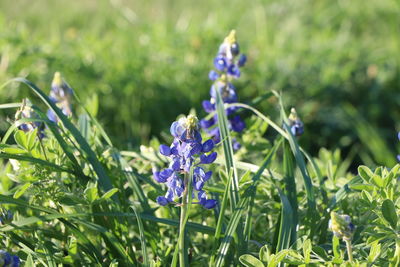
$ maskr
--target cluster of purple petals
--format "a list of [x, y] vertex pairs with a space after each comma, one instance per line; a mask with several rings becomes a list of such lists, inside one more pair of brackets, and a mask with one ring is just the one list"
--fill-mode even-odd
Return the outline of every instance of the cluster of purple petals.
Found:
[[0, 250], [0, 266], [15, 267], [19, 267], [20, 265], [20, 259], [19, 257], [15, 255], [11, 255], [11, 254], [3, 250]]
[[[35, 111], [33, 110], [32, 105], [29, 99], [24, 99], [23, 102], [21, 109], [16, 112], [15, 118], [16, 120], [21, 119], [32, 119], [39, 118], [39, 117]], [[34, 129], [38, 129], [37, 133], [39, 138], [41, 139], [45, 136], [43, 132], [43, 130], [42, 123], [37, 121], [32, 121], [34, 122], [24, 123], [18, 126], [18, 129], [23, 131], [26, 132], [30, 132], [36, 130]]]
[[[73, 94], [73, 90], [63, 81], [59, 72], [56, 72], [52, 83], [50, 92], [49, 96], [50, 100], [58, 106], [64, 114], [64, 115], [69, 116], [72, 114], [71, 99]], [[47, 113], [47, 117], [52, 121], [57, 123], [58, 122], [58, 118], [54, 111], [50, 109], [48, 109]]]
[[166, 195], [157, 197], [158, 204], [164, 206], [170, 203], [175, 203], [173, 199], [181, 198], [185, 188], [183, 180], [183, 173], [190, 173], [190, 168], [194, 167], [192, 184], [193, 188], [193, 198], [199, 201], [192, 203], [201, 205], [205, 208], [210, 209], [216, 207], [217, 201], [213, 199], [208, 199], [206, 194], [203, 189], [204, 183], [210, 179], [212, 175], [212, 171], [205, 171], [200, 165], [213, 163], [217, 156], [217, 152], [211, 152], [215, 144], [211, 139], [203, 143], [201, 135], [196, 129], [190, 130], [185, 128], [181, 120], [174, 122], [171, 126], [170, 130], [174, 140], [171, 146], [164, 145], [160, 145], [159, 152], [163, 155], [171, 158], [171, 162], [168, 168], [158, 171], [153, 171], [154, 178], [157, 182], [166, 184], [168, 188]]
[[304, 132], [304, 126], [301, 120], [298, 119], [292, 122], [290, 128], [291, 126], [291, 131], [294, 136], [301, 136]]
[[[234, 103], [238, 101], [238, 97], [234, 86], [230, 81], [231, 79], [240, 77], [240, 67], [245, 65], [247, 57], [243, 54], [239, 54], [239, 46], [237, 42], [230, 43], [226, 39], [220, 47], [217, 55], [214, 60], [214, 64], [215, 70], [210, 71], [209, 76], [210, 80], [214, 81], [214, 83], [211, 87], [210, 93], [211, 99], [203, 101], [202, 106], [207, 113], [213, 113], [216, 109], [215, 105], [216, 101], [216, 89], [220, 92], [224, 103]], [[202, 119], [200, 122], [201, 127], [211, 136], [215, 143], [219, 143], [221, 139], [219, 129], [217, 125], [218, 121], [216, 113], [212, 118], [206, 119]], [[235, 114], [237, 109], [236, 107], [228, 107], [226, 110], [230, 130], [237, 132], [242, 132], [246, 126], [244, 122], [239, 115]], [[233, 145], [235, 150], [240, 149], [240, 144], [235, 140], [233, 140]]]
[[13, 219], [13, 215], [12, 211], [5, 209], [1, 209], [0, 216], [0, 225], [4, 225], [12, 222]]

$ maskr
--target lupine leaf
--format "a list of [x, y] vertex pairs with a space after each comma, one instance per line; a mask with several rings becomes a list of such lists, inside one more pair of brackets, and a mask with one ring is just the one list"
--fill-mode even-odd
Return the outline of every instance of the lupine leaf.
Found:
[[396, 213], [396, 209], [394, 204], [392, 200], [388, 199], [387, 199], [383, 201], [381, 209], [383, 217], [385, 218], [387, 222], [389, 222], [392, 228], [395, 229], [398, 221], [398, 217]]

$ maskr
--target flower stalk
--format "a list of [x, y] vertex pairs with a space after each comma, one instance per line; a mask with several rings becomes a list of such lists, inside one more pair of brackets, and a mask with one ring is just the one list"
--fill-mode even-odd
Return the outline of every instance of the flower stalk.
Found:
[[179, 245], [179, 258], [180, 266], [188, 266], [188, 256], [186, 248], [185, 239], [185, 231], [188, 214], [188, 208], [189, 204], [188, 197], [188, 192], [189, 175], [186, 173], [184, 176], [184, 183], [185, 189], [182, 195], [181, 212], [180, 216], [179, 237], [178, 243]]

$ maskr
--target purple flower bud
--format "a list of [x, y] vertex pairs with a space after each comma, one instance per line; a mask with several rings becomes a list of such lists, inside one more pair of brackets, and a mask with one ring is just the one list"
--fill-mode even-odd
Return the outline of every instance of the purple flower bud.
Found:
[[206, 100], [202, 102], [202, 105], [204, 109], [207, 113], [210, 113], [214, 111], [215, 109], [215, 108], [213, 104], [212, 105], [210, 101]]
[[209, 128], [215, 124], [215, 120], [212, 118], [209, 120], [204, 119], [200, 120], [200, 124], [203, 129], [205, 128], [205, 129]]
[[203, 143], [202, 147], [202, 151], [206, 153], [211, 151], [214, 147], [214, 142], [210, 139], [208, 140], [207, 141]]
[[247, 59], [246, 55], [242, 54], [241, 54], [238, 60], [238, 66], [240, 67], [244, 66], [247, 60]]
[[205, 173], [204, 178], [203, 177], [204, 182], [208, 181], [211, 177], [212, 175], [212, 171], [209, 171]]
[[196, 181], [194, 185], [195, 190], [199, 191], [202, 190], [203, 186], [204, 186], [204, 182], [202, 181]]
[[236, 132], [240, 132], [244, 130], [245, 126], [246, 126], [244, 122], [240, 117], [238, 114], [237, 116], [236, 116], [232, 119], [230, 120], [231, 124], [232, 130]]
[[160, 172], [158, 171], [153, 171], [154, 180], [158, 182], [159, 183], [164, 183], [168, 180], [166, 178], [162, 177], [160, 177]]
[[225, 57], [224, 57], [220, 55], [218, 55], [214, 60], [214, 64], [215, 68], [219, 71], [223, 71], [225, 69], [226, 65], [226, 61]]
[[210, 164], [214, 162], [217, 156], [217, 152], [213, 152], [209, 155], [208, 156], [204, 154], [200, 156], [200, 160], [202, 164]]
[[235, 140], [237, 139], [232, 140], [233, 143], [232, 144], [234, 151], [236, 151], [240, 149], [241, 148], [241, 144], [237, 141]]
[[164, 206], [168, 204], [169, 202], [167, 198], [163, 196], [158, 196], [156, 200], [159, 205]]
[[232, 55], [236, 56], [238, 55], [240, 51], [239, 44], [236, 42], [232, 44], [230, 49], [232, 54]]
[[213, 81], [218, 79], [219, 78], [219, 74], [213, 70], [212, 69], [209, 73], [209, 79]]
[[174, 171], [180, 171], [181, 168], [180, 163], [180, 162], [179, 158], [175, 158], [170, 165], [170, 168]]
[[207, 199], [206, 193], [204, 191], [200, 190], [198, 194], [198, 199], [200, 204], [203, 205]]
[[160, 153], [165, 156], [169, 156], [171, 153], [171, 151], [170, 147], [169, 147], [166, 145], [162, 144], [161, 146], [160, 144], [159, 151]]
[[173, 174], [173, 170], [171, 169], [167, 169], [169, 168], [162, 170], [159, 174], [159, 176], [161, 180], [166, 180]]
[[202, 149], [202, 145], [197, 143], [197, 144], [194, 145], [191, 150], [190, 153], [191, 156], [197, 155], [197, 154], [201, 153]]
[[240, 77], [240, 71], [238, 67], [236, 65], [232, 64], [228, 67], [228, 69], [227, 73], [230, 75], [235, 77], [238, 78]]
[[207, 209], [211, 209], [215, 207], [217, 205], [217, 201], [213, 199], [208, 199], [210, 200], [205, 200], [203, 206], [203, 207]]
[[185, 130], [185, 128], [177, 121], [173, 122], [170, 128], [171, 135], [178, 138], [182, 135]]
[[304, 128], [303, 123], [299, 122], [295, 122], [291, 127], [291, 131], [294, 136], [301, 136], [304, 132]]

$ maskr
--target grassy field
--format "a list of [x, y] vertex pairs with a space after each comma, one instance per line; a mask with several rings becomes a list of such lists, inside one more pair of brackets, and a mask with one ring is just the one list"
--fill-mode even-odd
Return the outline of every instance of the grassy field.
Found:
[[[237, 30], [243, 50], [248, 54], [249, 61], [240, 83], [240, 101], [246, 102], [271, 89], [283, 91], [286, 105], [296, 107], [302, 116], [307, 128], [313, 129], [303, 141], [305, 146], [315, 151], [320, 146], [346, 148], [361, 141], [356, 124], [347, 119], [364, 120], [378, 130], [378, 135], [392, 147], [396, 140], [395, 130], [400, 128], [398, 106], [400, 99], [397, 93], [399, 88], [399, 4], [395, 1], [332, 1], [212, 1], [199, 3], [195, 1], [82, 1], [72, 4], [68, 1], [26, 1], [0, 2], [1, 52], [0, 78], [4, 81], [13, 77], [22, 76], [34, 81], [47, 91], [54, 71], [61, 71], [80, 97], [86, 101], [98, 99], [100, 119], [111, 136], [117, 137], [120, 146], [136, 147], [164, 129], [180, 113], [187, 113], [193, 106], [201, 115], [201, 101], [207, 98], [210, 85], [206, 75], [212, 66], [211, 56], [215, 53], [220, 37], [233, 28]], [[24, 94], [19, 88], [1, 92], [2, 100], [11, 101]], [[277, 113], [270, 102], [260, 103], [260, 109], [272, 115]], [[381, 157], [375, 158], [372, 147], [364, 158], [383, 163]], [[352, 106], [357, 111], [349, 116]]]
[[[397, 133], [400, 129], [400, 4], [397, 0], [363, 1], [271, 0], [267, 1], [117, 0], [50, 1], [4, 0], [0, 2], [0, 157], [0, 266], [69, 266], [269, 266], [400, 266], [400, 190], [398, 180], [400, 169], [396, 157], [400, 150]], [[209, 71], [223, 62], [213, 63], [221, 42], [233, 48], [231, 29], [236, 29], [237, 41], [248, 59], [237, 80], [228, 68], [222, 68], [216, 82], [209, 81]], [[200, 128], [195, 117], [214, 119], [213, 126]], [[235, 94], [227, 90], [231, 81], [236, 88], [239, 103], [227, 100]], [[208, 112], [203, 111], [202, 100], [211, 100]], [[222, 62], [229, 57], [224, 51]], [[238, 116], [245, 120], [245, 128]]]

